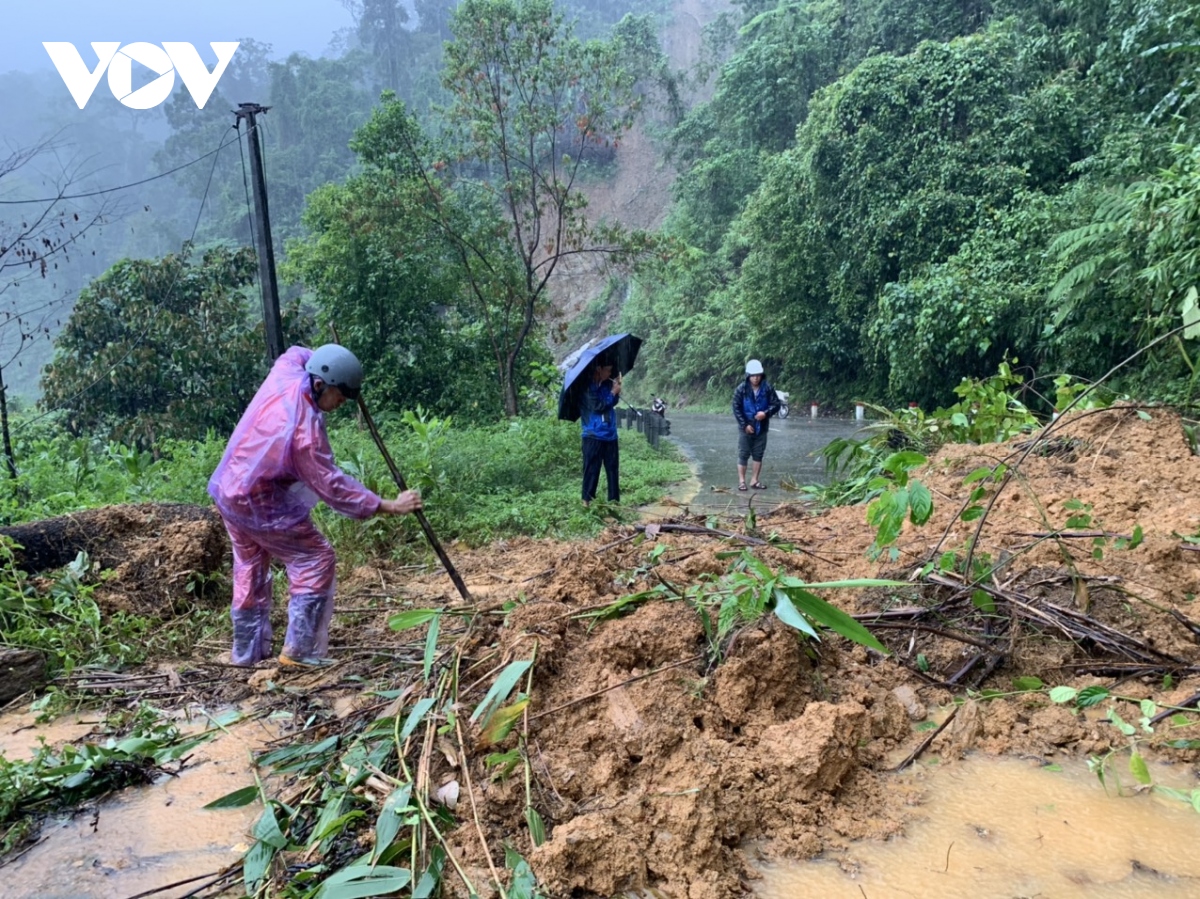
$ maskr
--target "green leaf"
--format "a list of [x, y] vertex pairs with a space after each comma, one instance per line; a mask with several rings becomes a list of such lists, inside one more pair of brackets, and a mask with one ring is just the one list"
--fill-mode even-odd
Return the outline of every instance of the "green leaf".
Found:
[[426, 623], [437, 619], [441, 613], [441, 609], [414, 609], [391, 616], [388, 620], [389, 627], [394, 630], [400, 631], [418, 627]]
[[933, 509], [933, 498], [927, 487], [918, 481], [912, 481], [909, 487], [910, 520], [915, 525], [919, 526], [925, 524], [931, 516]]
[[1094, 684], [1079, 691], [1076, 703], [1078, 707], [1082, 709], [1094, 706], [1108, 698], [1111, 694], [1108, 688]]
[[775, 591], [776, 600], [774, 608], [774, 613], [782, 622], [814, 639], [819, 640], [819, 635], [808, 620], [797, 610], [784, 590], [780, 589]]
[[385, 801], [379, 813], [375, 827], [375, 844], [372, 854], [372, 864], [378, 862], [382, 853], [392, 844], [402, 828], [404, 814], [410, 803], [413, 788], [411, 783], [405, 783], [391, 793]]
[[965, 487], [975, 482], [991, 476], [994, 471], [988, 467], [981, 467], [976, 469], [966, 476], [962, 482]]
[[257, 785], [252, 785], [229, 793], [203, 806], [204, 809], [228, 809], [244, 807], [259, 798], [259, 789]]
[[425, 645], [423, 664], [423, 671], [424, 677], [427, 682], [430, 677], [432, 665], [435, 657], [440, 630], [440, 616], [435, 616], [432, 621], [429, 628]]
[[373, 868], [366, 865], [356, 864], [336, 872], [325, 880], [316, 894], [315, 899], [369, 899], [397, 892], [405, 888], [411, 880], [411, 873], [408, 869], [381, 865]]
[[1129, 765], [1130, 772], [1139, 783], [1146, 785], [1151, 783], [1152, 779], [1146, 763], [1144, 759], [1140, 754], [1134, 752], [1130, 754]]
[[407, 718], [398, 736], [401, 743], [405, 741], [413, 732], [429, 710], [435, 705], [435, 698], [428, 697], [418, 702]]
[[1107, 717], [1125, 736], [1133, 736], [1136, 732], [1136, 728], [1125, 721], [1121, 717], [1117, 712], [1115, 708], [1110, 708]]
[[881, 465], [882, 469], [897, 475], [925, 464], [928, 459], [923, 455], [914, 451], [901, 451], [891, 455]]
[[510, 899], [537, 899], [536, 890], [536, 880], [527, 862], [523, 859], [519, 859], [515, 865], [510, 865], [513, 871], [512, 883], [508, 893]]
[[1028, 676], [1026, 677], [1018, 677], [1013, 680], [1013, 688], [1020, 691], [1033, 691], [1040, 690], [1045, 686], [1041, 679], [1034, 676]]
[[995, 605], [993, 597], [986, 591], [981, 589], [977, 589], [972, 592], [972, 602], [975, 607], [986, 614], [993, 614], [995, 611]]
[[1075, 688], [1064, 686], [1059, 686], [1049, 690], [1049, 697], [1053, 703], [1062, 704], [1075, 700], [1079, 693]]
[[481, 726], [486, 728], [491, 717], [499, 707], [507, 698], [526, 671], [532, 665], [532, 660], [522, 660], [510, 663], [500, 675], [470, 717], [471, 722], [481, 722]]
[[798, 610], [809, 619], [829, 628], [844, 637], [887, 655], [888, 651], [865, 627], [841, 610], [806, 590], [788, 590], [787, 593]]

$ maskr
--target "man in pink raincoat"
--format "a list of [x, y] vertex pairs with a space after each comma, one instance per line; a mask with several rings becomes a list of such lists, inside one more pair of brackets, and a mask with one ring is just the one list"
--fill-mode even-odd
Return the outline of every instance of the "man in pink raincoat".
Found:
[[420, 493], [410, 489], [393, 500], [385, 500], [339, 469], [334, 460], [323, 415], [358, 397], [363, 377], [361, 364], [349, 350], [331, 343], [314, 350], [294, 345], [279, 358], [242, 416], [207, 487], [230, 535], [233, 552], [233, 664], [250, 666], [272, 655], [271, 607], [272, 603], [271, 558], [279, 559], [286, 569], [290, 591], [287, 631], [279, 661], [286, 666], [317, 667], [327, 664], [328, 634], [334, 603], [336, 558], [333, 549], [311, 520], [310, 512], [320, 500], [339, 513], [360, 520], [379, 514], [407, 514], [422, 508]]

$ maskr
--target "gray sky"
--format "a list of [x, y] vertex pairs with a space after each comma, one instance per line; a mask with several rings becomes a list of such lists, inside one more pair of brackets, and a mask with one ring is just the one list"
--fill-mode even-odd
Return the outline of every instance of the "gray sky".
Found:
[[207, 41], [233, 41], [247, 37], [272, 45], [272, 53], [279, 59], [296, 50], [315, 57], [322, 54], [336, 30], [352, 25], [352, 18], [338, 0], [202, 0], [184, 5], [175, 0], [60, 0], [47, 4], [24, 2], [6, 4], [0, 29], [0, 71], [54, 69], [41, 42], [46, 41], [71, 41], [90, 65], [96, 60], [89, 45], [92, 41], [148, 42], [181, 41], [192, 42], [211, 65], [214, 58]]

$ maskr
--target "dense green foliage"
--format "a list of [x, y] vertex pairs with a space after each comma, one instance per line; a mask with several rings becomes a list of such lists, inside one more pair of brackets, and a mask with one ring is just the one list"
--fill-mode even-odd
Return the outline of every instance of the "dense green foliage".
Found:
[[[1200, 44], [1200, 7], [1183, 0], [1142, 0], [853, 3], [838, 0], [744, 2], [731, 54], [720, 69], [713, 100], [695, 107], [673, 134], [674, 155], [682, 167], [668, 230], [695, 250], [654, 275], [626, 308], [624, 324], [657, 338], [646, 345], [647, 368], [663, 391], [693, 392], [728, 380], [748, 355], [765, 357], [779, 387], [846, 404], [851, 399], [944, 403], [961, 377], [985, 377], [1009, 354], [1018, 354], [1032, 371], [1095, 377], [1176, 325], [1193, 282], [1196, 247], [1194, 153], [1198, 108], [1191, 70]], [[1145, 393], [1181, 398], [1191, 380], [1195, 348], [1182, 339], [1149, 354], [1125, 378]]]
[[261, 325], [254, 325], [253, 305], [244, 289], [251, 284], [257, 268], [252, 252], [218, 247], [205, 251], [197, 261], [189, 251], [157, 261], [123, 260], [85, 289], [56, 345], [55, 361], [45, 368], [43, 405], [66, 413], [65, 423], [73, 435], [100, 433], [147, 448], [160, 438], [200, 438], [208, 429], [231, 430], [266, 372]]

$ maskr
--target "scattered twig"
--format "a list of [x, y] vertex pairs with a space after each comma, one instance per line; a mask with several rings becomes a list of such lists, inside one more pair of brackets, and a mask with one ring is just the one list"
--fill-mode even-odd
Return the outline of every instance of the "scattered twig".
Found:
[[901, 771], [916, 760], [932, 743], [937, 736], [953, 721], [960, 707], [956, 705], [944, 721], [933, 731], [899, 764], [890, 770], [894, 772]]

